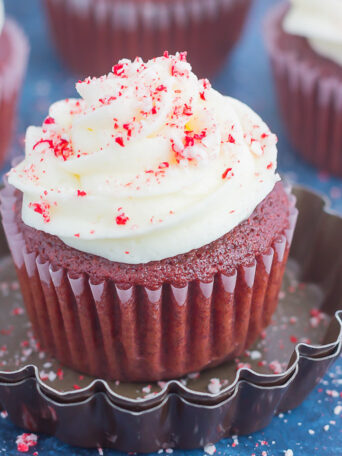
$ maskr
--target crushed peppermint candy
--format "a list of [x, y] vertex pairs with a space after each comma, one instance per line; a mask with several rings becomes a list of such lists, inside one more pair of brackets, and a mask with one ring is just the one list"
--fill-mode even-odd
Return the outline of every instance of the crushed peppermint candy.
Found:
[[216, 394], [220, 392], [221, 388], [221, 383], [220, 379], [216, 378], [211, 378], [209, 383], [208, 386], [208, 391], [212, 394]]
[[278, 374], [282, 373], [283, 369], [281, 363], [277, 360], [275, 360], [270, 363], [269, 362], [269, 367], [272, 371], [274, 374]]
[[33, 209], [33, 211], [41, 215], [42, 215], [43, 220], [45, 223], [49, 223], [50, 221], [50, 204], [42, 201], [43, 202], [36, 202], [34, 203], [30, 202], [28, 206], [29, 208]]
[[232, 173], [232, 168], [228, 168], [223, 172], [222, 177], [222, 179], [227, 179], [225, 178], [229, 177], [227, 178], [232, 177], [234, 176], [234, 173]]
[[204, 449], [203, 447], [205, 453], [211, 456], [215, 454], [217, 450], [215, 445], [210, 443], [206, 445], [205, 444]]
[[16, 440], [17, 450], [20, 452], [27, 452], [31, 449], [29, 448], [36, 446], [38, 440], [38, 436], [36, 434], [30, 433], [24, 433], [20, 435], [19, 435]]
[[130, 218], [123, 213], [122, 213], [117, 216], [116, 216], [115, 220], [117, 225], [126, 225]]
[[52, 382], [57, 378], [57, 374], [53, 371], [45, 372], [47, 371], [41, 370], [39, 375], [40, 375], [41, 380], [50, 380], [48, 381]]
[[189, 379], [196, 379], [200, 377], [200, 373], [198, 372], [194, 372], [190, 373], [187, 375]]
[[256, 360], [261, 358], [262, 356], [261, 352], [258, 350], [254, 350], [250, 351], [249, 355], [251, 359], [252, 360]]
[[142, 392], [146, 394], [150, 394], [151, 392], [152, 386], [150, 385], [148, 385], [142, 388]]
[[342, 405], [337, 405], [334, 409], [334, 414], [337, 415], [341, 415], [342, 413]]

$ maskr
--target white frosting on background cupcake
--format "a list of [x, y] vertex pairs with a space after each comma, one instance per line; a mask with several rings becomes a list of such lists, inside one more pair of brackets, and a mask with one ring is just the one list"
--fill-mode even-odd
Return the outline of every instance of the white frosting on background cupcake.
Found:
[[26, 134], [26, 158], [9, 173], [9, 182], [23, 192], [22, 219], [28, 225], [55, 235], [74, 248], [112, 260], [128, 263], [144, 263], [174, 256], [205, 245], [219, 238], [250, 216], [256, 207], [272, 190], [279, 177], [276, 172], [277, 160], [276, 138], [257, 114], [241, 102], [220, 94], [212, 88], [207, 80], [197, 80], [184, 54], [166, 55], [144, 63], [141, 59], [120, 61], [109, 75], [79, 82], [76, 87], [82, 98], [60, 101], [51, 106], [48, 117], [41, 127], [30, 127]]
[[307, 38], [312, 48], [319, 54], [336, 62], [337, 64], [342, 65], [342, 0], [291, 0], [291, 5], [289, 10], [285, 17], [283, 25], [284, 29], [287, 33], [298, 35]]

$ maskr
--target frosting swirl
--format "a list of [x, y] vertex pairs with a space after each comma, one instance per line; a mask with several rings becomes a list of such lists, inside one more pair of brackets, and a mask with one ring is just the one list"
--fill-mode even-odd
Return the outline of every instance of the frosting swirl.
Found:
[[57, 236], [70, 246], [111, 260], [134, 264], [163, 259], [198, 248], [217, 239], [232, 229], [251, 214], [257, 205], [270, 193], [279, 177], [276, 173], [276, 137], [252, 110], [237, 100], [224, 96], [213, 90], [208, 80], [199, 80], [192, 72], [184, 52], [170, 57], [167, 53], [144, 64], [140, 57], [133, 61], [121, 60], [108, 75], [78, 82], [76, 88], [82, 98], [65, 100], [53, 104], [42, 127], [29, 127], [27, 131], [25, 159], [9, 172], [9, 182], [23, 192], [22, 219], [28, 225]]
[[291, 6], [287, 14], [284, 19], [283, 28], [288, 33], [298, 35], [307, 38], [309, 43], [315, 52], [331, 60], [342, 66], [342, 4], [341, 0], [291, 0]]

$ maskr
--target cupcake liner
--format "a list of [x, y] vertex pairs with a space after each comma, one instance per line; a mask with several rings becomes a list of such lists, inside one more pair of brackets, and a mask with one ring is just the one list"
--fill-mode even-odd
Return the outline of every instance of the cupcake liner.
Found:
[[29, 48], [27, 40], [21, 29], [14, 21], [7, 19], [0, 37], [0, 167], [5, 160], [12, 137], [15, 124], [15, 117], [18, 98], [27, 64], [28, 54]]
[[61, 362], [82, 372], [109, 379], [143, 381], [173, 378], [217, 364], [241, 354], [269, 323], [277, 304], [278, 295], [295, 225], [297, 214], [292, 196], [289, 220], [289, 228], [276, 238], [267, 252], [255, 258], [250, 266], [240, 267], [228, 276], [222, 273], [215, 274], [210, 282], [193, 281], [180, 288], [166, 282], [156, 289], [140, 286], [126, 286], [110, 280], [95, 283], [86, 273], [75, 277], [63, 268], [57, 268], [37, 253], [27, 251], [24, 238], [15, 219], [13, 203], [21, 194], [7, 183], [1, 194], [1, 210], [5, 232], [15, 265], [27, 310], [40, 343]]
[[196, 73], [200, 76], [209, 76], [214, 74], [223, 64], [229, 52], [240, 36], [252, 0], [153, 0], [149, 1], [125, 0], [85, 0], [81, 2], [73, 0], [45, 0], [46, 10], [55, 43], [61, 56], [71, 69], [82, 76], [106, 74], [115, 62], [124, 57], [133, 59], [138, 55], [146, 59], [161, 55], [166, 49], [171, 53], [187, 50], [189, 54], [189, 59]]
[[288, 7], [287, 3], [276, 6], [268, 15], [265, 26], [266, 43], [270, 59], [275, 82], [277, 95], [282, 115], [291, 141], [301, 155], [308, 161], [320, 169], [342, 177], [342, 79], [339, 73], [326, 75], [319, 62], [315, 64], [296, 54], [295, 49], [291, 51], [279, 48], [279, 27]]

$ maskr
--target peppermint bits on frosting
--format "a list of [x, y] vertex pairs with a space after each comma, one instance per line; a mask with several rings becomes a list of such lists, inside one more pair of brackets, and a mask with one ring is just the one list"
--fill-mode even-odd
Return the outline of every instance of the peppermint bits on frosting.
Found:
[[119, 146], [124, 147], [125, 145], [122, 137], [121, 136], [117, 136], [115, 139], [115, 141]]
[[125, 74], [125, 68], [124, 64], [126, 64], [126, 62], [117, 64], [112, 67], [112, 71], [114, 75], [122, 78], [124, 77], [128, 77]]
[[42, 201], [40, 202], [30, 202], [28, 206], [31, 209], [36, 213], [37, 213], [42, 216], [44, 223], [49, 223], [51, 219], [50, 216], [50, 204], [46, 202]]
[[55, 124], [55, 120], [51, 117], [49, 116], [44, 120], [43, 124], [48, 125]]
[[199, 80], [200, 85], [199, 94], [200, 98], [204, 101], [206, 100], [207, 93], [208, 91], [211, 87], [211, 85], [208, 79], [203, 79]]
[[98, 78], [88, 78], [75, 84], [81, 98], [63, 100], [52, 105], [41, 127], [30, 127], [26, 134], [26, 158], [9, 173], [9, 182], [23, 192], [22, 218], [25, 224], [57, 236], [69, 246], [115, 261], [141, 263], [167, 258], [205, 245], [220, 237], [246, 218], [271, 190], [278, 179], [276, 172], [276, 138], [258, 116], [245, 105], [214, 90], [207, 79], [198, 79], [191, 69], [185, 53], [165, 54], [145, 62], [139, 57], [133, 60], [124, 59], [113, 65], [111, 72]]
[[[171, 56], [166, 52], [163, 56], [152, 59], [145, 63], [140, 57], [132, 61], [125, 59], [119, 61], [108, 75], [79, 82], [76, 87], [84, 102], [84, 112], [75, 120], [71, 133], [72, 144], [85, 153], [91, 154], [99, 150], [117, 150], [132, 146], [138, 147], [143, 137], [169, 138], [169, 153], [174, 156], [173, 165], [196, 165], [212, 156], [212, 148], [214, 141], [209, 138], [216, 133], [212, 115], [206, 106], [200, 104], [206, 103], [212, 89], [209, 81], [205, 79], [198, 80], [191, 70], [191, 66], [187, 61], [185, 51]], [[189, 131], [193, 131], [193, 140], [189, 140]], [[206, 140], [202, 134], [206, 129]]]
[[227, 169], [223, 172], [222, 177], [222, 179], [226, 179], [234, 176], [234, 172], [233, 174], [232, 169], [230, 166], [229, 168], [225, 168]]
[[129, 220], [129, 217], [123, 212], [116, 216], [115, 221], [117, 225], [126, 225]]

